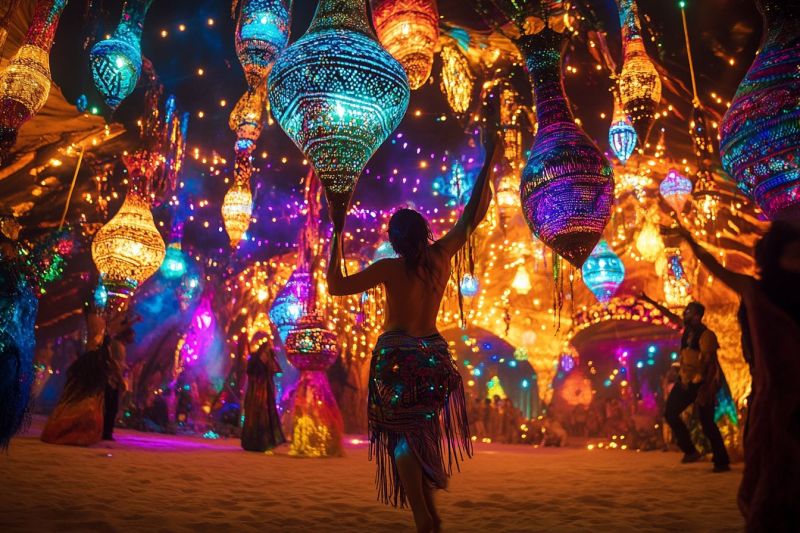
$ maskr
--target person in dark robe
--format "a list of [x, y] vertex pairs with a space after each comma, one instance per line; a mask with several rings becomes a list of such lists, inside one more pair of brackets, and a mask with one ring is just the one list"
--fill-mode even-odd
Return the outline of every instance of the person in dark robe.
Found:
[[104, 391], [104, 407], [103, 440], [114, 441], [113, 433], [120, 402], [120, 395], [125, 389], [124, 373], [126, 356], [126, 346], [134, 342], [134, 332], [132, 326], [128, 325], [109, 342], [109, 357], [108, 362], [109, 366], [108, 379]]
[[779, 220], [774, 222], [755, 247], [755, 259], [759, 274], [758, 278], [728, 270], [708, 251], [699, 245], [684, 227], [664, 228], [663, 233], [677, 235], [687, 242], [700, 262], [718, 279], [739, 295], [745, 308], [748, 342], [744, 349], [752, 351], [753, 398], [748, 408], [747, 432], [744, 439], [745, 466], [738, 496], [739, 507], [744, 516], [748, 532], [775, 531], [800, 531], [800, 388], [797, 382], [800, 375], [800, 262], [800, 222]]
[[265, 452], [285, 442], [277, 409], [274, 376], [282, 371], [277, 361], [275, 353], [272, 347], [268, 342], [264, 342], [258, 348], [249, 358], [246, 371], [248, 379], [244, 405], [245, 415], [241, 438], [241, 444], [243, 449], [248, 451]]

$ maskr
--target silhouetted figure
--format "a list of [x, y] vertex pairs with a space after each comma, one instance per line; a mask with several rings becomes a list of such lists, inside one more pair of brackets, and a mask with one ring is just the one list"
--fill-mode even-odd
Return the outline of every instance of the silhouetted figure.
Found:
[[246, 372], [248, 377], [247, 389], [244, 402], [245, 416], [241, 439], [242, 448], [248, 451], [265, 452], [285, 442], [277, 409], [274, 379], [275, 374], [282, 371], [276, 359], [275, 352], [269, 344], [265, 342], [258, 348], [257, 352], [249, 358]]

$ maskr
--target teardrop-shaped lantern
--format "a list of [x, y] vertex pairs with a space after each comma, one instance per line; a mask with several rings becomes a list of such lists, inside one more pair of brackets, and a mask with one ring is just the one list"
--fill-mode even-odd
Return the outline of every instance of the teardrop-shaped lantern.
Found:
[[694, 105], [690, 125], [689, 132], [693, 142], [696, 156], [701, 160], [711, 157], [714, 152], [714, 146], [709, 135], [705, 113], [702, 106]]
[[800, 90], [800, 3], [782, 0], [758, 0], [757, 4], [764, 18], [766, 32], [758, 54], [738, 88], [720, 126], [720, 152], [723, 166], [745, 193], [752, 195], [757, 204], [770, 219], [783, 218], [800, 219]]
[[560, 69], [561, 58], [560, 51], [561, 36], [546, 27], [541, 33], [522, 37], [517, 43], [525, 59], [534, 90], [537, 117], [539, 126], [530, 156], [521, 178], [520, 196], [524, 215], [533, 234], [579, 269], [594, 248], [611, 216], [614, 186], [613, 170], [602, 153], [575, 122], [564, 92]]
[[479, 282], [477, 278], [471, 274], [467, 273], [462, 278], [460, 282], [460, 288], [462, 295], [467, 297], [471, 297], [475, 296], [478, 292], [480, 287]]
[[636, 238], [635, 243], [636, 248], [644, 260], [654, 262], [657, 260], [664, 249], [664, 245], [662, 237], [658, 228], [652, 221], [646, 221]]
[[524, 265], [520, 264], [517, 269], [511, 285], [518, 295], [527, 295], [532, 288], [530, 277], [527, 270]]
[[250, 184], [250, 179], [252, 168], [249, 151], [238, 152], [234, 172], [234, 181], [231, 187], [224, 197], [221, 211], [224, 224], [229, 237], [232, 248], [236, 248], [250, 225], [253, 208]]
[[23, 43], [0, 76], [0, 165], [5, 165], [9, 153], [15, 144], [19, 128], [36, 114], [45, 104], [48, 98], [51, 85], [51, 78], [49, 56], [61, 12], [66, 4], [66, 0], [39, 0], [36, 5], [34, 16]]
[[450, 108], [457, 114], [463, 114], [469, 109], [473, 88], [474, 76], [471, 71], [467, 60], [458, 48], [457, 43], [443, 45], [440, 54], [442, 65], [440, 86], [447, 99]]
[[621, 260], [608, 246], [606, 240], [601, 240], [592, 252], [582, 267], [582, 276], [584, 282], [600, 303], [605, 304], [611, 299], [624, 279], [625, 269]]
[[111, 307], [119, 307], [132, 294], [139, 285], [155, 273], [163, 262], [166, 250], [164, 240], [155, 225], [151, 210], [150, 188], [155, 167], [158, 163], [158, 158], [145, 150], [123, 157], [123, 161], [128, 171], [129, 190], [118, 213], [97, 232], [92, 243], [92, 257], [103, 279], [112, 300]]
[[637, 134], [630, 120], [623, 110], [619, 99], [615, 97], [614, 109], [614, 113], [608, 136], [610, 147], [622, 165], [625, 165], [635, 149], [637, 141]]
[[671, 169], [659, 185], [659, 190], [661, 195], [668, 204], [676, 213], [680, 214], [691, 195], [693, 187], [691, 180], [678, 173], [675, 169]]
[[439, 37], [438, 18], [439, 18], [436, 0], [372, 0], [372, 16], [378, 38], [384, 47], [404, 68], [408, 77], [410, 88], [414, 90], [422, 86], [431, 74], [435, 49]]
[[622, 35], [623, 55], [623, 64], [619, 77], [619, 90], [624, 112], [629, 116], [632, 123], [637, 132], [639, 142], [644, 146], [653, 123], [656, 105], [660, 102], [662, 86], [658, 72], [646, 52], [641, 32], [641, 26], [635, 0], [617, 0]]
[[288, 42], [291, 23], [291, 0], [240, 0], [235, 33], [235, 46], [237, 55], [245, 73], [248, 84], [251, 89], [263, 84], [276, 58], [284, 49]]
[[276, 296], [269, 310], [270, 321], [277, 330], [282, 342], [285, 342], [288, 334], [297, 324], [300, 319], [305, 313], [305, 307], [310, 296], [312, 279], [308, 271], [298, 268], [291, 275], [284, 286]]
[[95, 86], [109, 107], [116, 109], [123, 100], [132, 93], [136, 86], [142, 69], [141, 38], [145, 16], [153, 0], [127, 0], [124, 4], [120, 21], [111, 38], [97, 42], [90, 51], [90, 66]]
[[92, 245], [92, 256], [110, 296], [125, 299], [143, 282], [158, 270], [165, 256], [165, 245], [163, 239], [155, 225], [148, 200], [135, 190], [131, 188], [117, 214], [96, 233]]
[[266, 113], [267, 98], [266, 93], [266, 85], [262, 84], [253, 89], [248, 89], [234, 107], [229, 117], [229, 128], [236, 133], [237, 139], [236, 151], [245, 150], [252, 151], [261, 133]]
[[691, 299], [691, 285], [683, 265], [681, 252], [679, 248], [669, 248], [664, 251], [664, 255], [666, 260], [666, 267], [663, 272], [663, 288], [666, 302], [668, 306], [673, 307], [685, 306]]
[[365, 165], [382, 143], [400, 123], [407, 108], [410, 92], [407, 77], [402, 67], [378, 42], [366, 17], [366, 0], [321, 0], [309, 30], [279, 56], [268, 78], [269, 98], [273, 114], [283, 129], [308, 158], [324, 187], [329, 204], [341, 208], [347, 206], [357, 181]]

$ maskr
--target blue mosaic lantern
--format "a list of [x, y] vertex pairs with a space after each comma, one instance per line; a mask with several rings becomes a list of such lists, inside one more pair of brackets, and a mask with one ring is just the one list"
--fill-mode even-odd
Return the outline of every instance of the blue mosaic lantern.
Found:
[[470, 274], [465, 274], [460, 282], [460, 286], [461, 292], [463, 296], [472, 297], [478, 293], [479, 289], [479, 283], [478, 279], [474, 276]]
[[625, 165], [627, 161], [632, 155], [637, 143], [637, 134], [630, 119], [624, 112], [619, 101], [615, 97], [615, 107], [614, 114], [610, 128], [608, 138], [611, 149], [622, 165]]
[[410, 91], [406, 74], [403, 68], [378, 42], [367, 20], [365, 0], [321, 0], [314, 18], [306, 34], [291, 45], [277, 58], [268, 79], [269, 99], [274, 117], [287, 134], [304, 153], [324, 187], [329, 204], [342, 208], [347, 206], [357, 181], [365, 165], [377, 149], [399, 124], [407, 109]]
[[397, 258], [398, 256], [394, 249], [392, 245], [389, 241], [382, 241], [378, 246], [375, 251], [373, 255], [372, 261], [373, 263], [383, 259], [392, 258]]
[[309, 272], [298, 268], [290, 276], [286, 284], [276, 296], [269, 311], [269, 319], [277, 330], [281, 341], [285, 343], [289, 332], [295, 328], [300, 320], [305, 314], [305, 306], [310, 294], [312, 280]]
[[605, 304], [611, 299], [624, 279], [625, 269], [621, 260], [608, 246], [606, 240], [601, 240], [593, 250], [581, 269], [584, 282], [600, 303]]
[[90, 51], [90, 66], [95, 86], [109, 107], [116, 109], [122, 101], [134, 91], [141, 72], [142, 65], [141, 50], [141, 38], [145, 16], [153, 0], [129, 0], [124, 4], [120, 22], [111, 38], [97, 42]]
[[266, 78], [276, 58], [284, 49], [288, 43], [291, 21], [291, 0], [240, 0], [235, 35], [235, 46], [237, 55], [245, 73], [249, 87], [254, 88], [262, 84]]

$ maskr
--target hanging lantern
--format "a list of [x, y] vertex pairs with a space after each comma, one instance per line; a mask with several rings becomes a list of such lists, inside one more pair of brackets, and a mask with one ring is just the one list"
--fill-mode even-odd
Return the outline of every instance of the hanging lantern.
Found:
[[285, 343], [287, 358], [292, 365], [302, 371], [313, 370], [326, 370], [335, 360], [338, 354], [337, 341], [336, 335], [324, 325], [320, 315], [313, 313], [309, 313], [298, 320], [296, 326], [288, 333]]
[[19, 128], [42, 108], [48, 99], [51, 83], [49, 55], [57, 25], [66, 0], [39, 0], [36, 5], [34, 16], [23, 43], [0, 76], [0, 164], [5, 165], [9, 153], [15, 144]]
[[400, 123], [406, 111], [410, 93], [407, 77], [402, 67], [377, 41], [366, 17], [365, 0], [321, 0], [314, 18], [306, 34], [286, 49], [278, 58], [269, 77], [269, 100], [276, 120], [309, 160], [324, 187], [329, 205], [346, 208], [358, 179], [367, 162], [382, 143]]
[[136, 86], [142, 69], [141, 38], [145, 16], [153, 0], [127, 0], [124, 5], [120, 22], [111, 38], [97, 42], [90, 51], [90, 66], [95, 86], [109, 107], [116, 109], [122, 101], [132, 93]]
[[229, 117], [229, 128], [237, 134], [237, 146], [241, 149], [253, 149], [261, 133], [265, 116], [267, 99], [266, 94], [266, 85], [260, 85], [253, 89], [246, 91], [234, 107]]
[[466, 113], [470, 105], [474, 80], [474, 76], [471, 71], [467, 60], [459, 50], [457, 44], [442, 46], [440, 54], [442, 60], [441, 83], [441, 90], [445, 95], [451, 109], [458, 115]]
[[242, 66], [249, 86], [251, 90], [263, 84], [276, 58], [284, 49], [288, 42], [291, 23], [291, 8], [292, 0], [240, 0], [235, 33], [235, 46], [237, 55]]
[[136, 288], [158, 270], [165, 256], [165, 244], [155, 225], [148, 201], [135, 189], [131, 188], [117, 214], [96, 233], [92, 245], [92, 257], [102, 276], [109, 295], [123, 300], [129, 297]]
[[692, 181], [678, 173], [675, 169], [670, 169], [667, 175], [661, 182], [659, 186], [659, 190], [661, 195], [668, 204], [676, 213], [680, 214], [691, 195], [693, 188]]
[[310, 295], [312, 281], [308, 271], [298, 268], [290, 276], [286, 284], [276, 296], [269, 310], [269, 318], [273, 325], [277, 329], [280, 339], [285, 342], [288, 334], [297, 324], [300, 319], [305, 313], [305, 307]]
[[560, 35], [546, 28], [538, 34], [523, 37], [517, 42], [526, 61], [535, 96], [537, 118], [539, 126], [528, 162], [522, 174], [520, 193], [523, 212], [534, 235], [575, 266], [580, 267], [598, 242], [611, 215], [614, 186], [613, 171], [606, 158], [575, 122], [564, 92], [560, 69]]
[[621, 260], [608, 246], [606, 240], [601, 240], [584, 263], [581, 270], [584, 282], [600, 303], [605, 304], [611, 299], [624, 279], [625, 269]]
[[664, 255], [666, 259], [666, 263], [663, 274], [663, 288], [666, 302], [669, 307], [679, 307], [687, 305], [691, 300], [691, 285], [683, 266], [681, 252], [679, 248], [669, 248], [664, 251]]
[[740, 84], [720, 126], [720, 152], [723, 166], [736, 181], [740, 189], [752, 196], [769, 219], [783, 218], [800, 219], [800, 104], [800, 79], [797, 74], [800, 67], [800, 3], [777, 0], [758, 0], [757, 4], [764, 18], [765, 36], [755, 60]]
[[615, 184], [615, 197], [620, 198], [622, 194], [629, 192], [633, 194], [637, 201], [642, 202], [646, 196], [646, 190], [652, 183], [651, 177], [638, 172], [626, 172], [616, 177]]
[[169, 280], [180, 278], [187, 272], [187, 263], [185, 254], [182, 251], [180, 242], [171, 242], [166, 249], [166, 255], [160, 268], [160, 272], [163, 277]]
[[707, 128], [707, 123], [704, 110], [698, 105], [693, 105], [693, 115], [690, 124], [689, 132], [693, 142], [696, 156], [700, 159], [711, 157], [714, 152], [714, 147]]
[[422, 86], [429, 78], [433, 64], [434, 51], [439, 37], [438, 20], [439, 16], [435, 0], [372, 0], [372, 16], [378, 38], [383, 46], [403, 67], [407, 74], [410, 88], [414, 90]]
[[619, 99], [615, 96], [614, 110], [614, 114], [611, 125], [609, 129], [609, 144], [612, 150], [622, 165], [625, 165], [635, 149], [637, 141], [637, 134], [629, 118], [623, 111]]
[[391, 243], [387, 241], [382, 241], [378, 246], [373, 254], [372, 263], [388, 258], [397, 258], [398, 256], [393, 247]]
[[479, 289], [479, 284], [478, 279], [474, 276], [470, 274], [465, 274], [460, 282], [460, 289], [463, 296], [469, 297], [473, 297], [478, 293]]
[[619, 89], [623, 110], [629, 117], [637, 133], [638, 139], [641, 144], [645, 144], [654, 119], [656, 105], [660, 102], [662, 89], [659, 74], [646, 52], [641, 33], [641, 26], [635, 0], [617, 0], [622, 34], [623, 54], [623, 64], [619, 78]]
[[657, 226], [651, 221], [647, 221], [640, 231], [636, 239], [635, 244], [636, 248], [644, 260], [652, 262], [656, 261], [664, 249], [663, 239]]
[[695, 190], [692, 195], [695, 215], [701, 224], [709, 223], [716, 220], [719, 209], [720, 194], [719, 189], [714, 182], [711, 172], [707, 170], [702, 170], [697, 173]]
[[234, 170], [234, 182], [224, 198], [221, 210], [224, 223], [232, 248], [236, 247], [249, 227], [253, 210], [250, 186], [250, 179], [252, 171], [252, 164], [249, 152], [241, 152], [237, 154]]
[[532, 288], [530, 277], [526, 268], [521, 263], [517, 269], [511, 285], [514, 290], [520, 295], [527, 295]]

